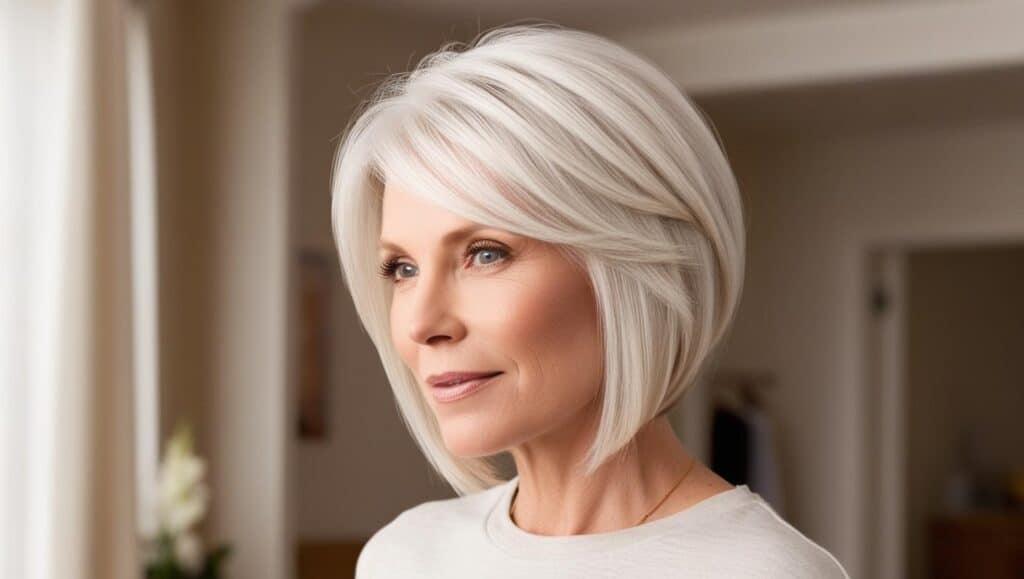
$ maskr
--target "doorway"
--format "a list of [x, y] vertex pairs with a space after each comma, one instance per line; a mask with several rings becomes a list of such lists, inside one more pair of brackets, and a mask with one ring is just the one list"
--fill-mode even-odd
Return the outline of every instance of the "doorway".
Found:
[[869, 577], [923, 579], [936, 576], [955, 577], [958, 567], [974, 576], [1017, 576], [1024, 571], [1024, 538], [1024, 524], [1022, 497], [1014, 491], [1024, 473], [1024, 431], [1018, 414], [1024, 406], [1024, 244], [998, 242], [889, 244], [872, 247], [866, 253], [868, 316], [866, 337], [868, 408], [866, 433], [873, 475], [868, 478], [870, 503], [868, 542]]

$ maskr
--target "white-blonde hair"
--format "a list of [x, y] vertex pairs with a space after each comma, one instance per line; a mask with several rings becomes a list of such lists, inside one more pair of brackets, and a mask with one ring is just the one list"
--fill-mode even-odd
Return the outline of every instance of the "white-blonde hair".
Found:
[[633, 441], [639, 429], [674, 406], [707, 365], [711, 353], [729, 329], [742, 293], [745, 252], [745, 227], [737, 183], [715, 132], [696, 106], [658, 67], [623, 47], [598, 35], [547, 22], [506, 26], [484, 31], [471, 43], [451, 42], [421, 60], [414, 70], [391, 75], [356, 109], [337, 151], [331, 176], [333, 229], [344, 277], [362, 324], [377, 349], [405, 423], [432, 466], [461, 496], [502, 483], [494, 457], [457, 457], [447, 450], [433, 413], [409, 368], [402, 362], [390, 338], [389, 313], [393, 284], [376, 274], [384, 176], [410, 186], [416, 194], [463, 218], [556, 245], [587, 272], [594, 291], [604, 349], [601, 415], [585, 466], [588, 475]]

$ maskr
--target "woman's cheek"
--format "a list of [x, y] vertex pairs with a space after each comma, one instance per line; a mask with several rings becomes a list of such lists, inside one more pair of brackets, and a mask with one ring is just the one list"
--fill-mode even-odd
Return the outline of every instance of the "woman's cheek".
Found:
[[417, 369], [416, 363], [417, 345], [410, 338], [407, 330], [408, 326], [408, 321], [402, 298], [396, 295], [392, 302], [390, 310], [390, 326], [392, 343], [395, 347], [403, 361], [410, 368]]
[[[528, 353], [531, 358], [543, 356], [546, 372], [550, 373], [554, 368], [564, 366], [571, 368], [577, 364], [589, 364], [590, 360], [580, 358], [593, 355], [593, 348], [585, 347], [589, 342], [586, 337], [596, 331], [593, 307], [588, 291], [573, 277], [544, 275], [530, 280], [502, 280], [509, 283], [498, 284], [489, 292], [481, 292], [486, 298], [481, 304], [481, 315], [487, 319], [488, 334], [504, 348], [507, 356], [514, 358]], [[530, 360], [520, 360], [524, 365]]]

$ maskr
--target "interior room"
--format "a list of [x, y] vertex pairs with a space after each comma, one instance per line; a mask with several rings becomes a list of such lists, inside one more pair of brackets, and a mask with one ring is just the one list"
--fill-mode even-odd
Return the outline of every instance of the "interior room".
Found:
[[[829, 551], [854, 578], [1021, 577], [1024, 572], [1024, 382], [1024, 87], [1024, 4], [1012, 1], [664, 1], [290, 0], [179, 2], [168, 0], [83, 0], [70, 8], [51, 3], [1, 10], [14, 46], [35, 56], [9, 68], [12, 82], [27, 89], [4, 97], [3, 145], [11, 152], [11, 211], [0, 220], [15, 241], [0, 253], [19, 274], [2, 283], [10, 323], [0, 373], [11, 393], [0, 471], [27, 473], [0, 484], [0, 577], [138, 577], [152, 552], [141, 548], [161, 525], [156, 509], [175, 455], [205, 482], [192, 548], [222, 558], [223, 576], [257, 579], [322, 579], [354, 576], [359, 555], [373, 534], [412, 506], [459, 496], [425, 458], [404, 421], [377, 350], [362, 326], [343, 278], [332, 223], [332, 167], [349, 121], [378, 84], [452, 41], [468, 42], [487, 28], [536, 18], [601, 34], [639, 53], [665, 71], [711, 122], [738, 180], [747, 228], [745, 283], [735, 324], [712, 371], [690, 389], [668, 418], [685, 447], [734, 485], [747, 484], [799, 532]], [[37, 70], [53, 70], [60, 83], [41, 82]], [[501, 456], [508, 477], [515, 464]]]

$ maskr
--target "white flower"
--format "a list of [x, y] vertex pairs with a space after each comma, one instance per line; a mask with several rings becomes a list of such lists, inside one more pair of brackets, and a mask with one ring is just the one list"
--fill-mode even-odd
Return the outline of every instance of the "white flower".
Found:
[[188, 492], [172, 498], [166, 502], [161, 510], [161, 523], [166, 530], [172, 534], [188, 531], [205, 516], [209, 499], [209, 493], [205, 484], [197, 484], [190, 488]]
[[197, 534], [190, 532], [185, 532], [176, 537], [174, 543], [174, 552], [177, 562], [187, 571], [191, 574], [197, 573], [201, 570], [204, 556], [201, 542]]
[[168, 442], [158, 476], [157, 501], [157, 513], [160, 529], [169, 534], [177, 551], [180, 540], [185, 546], [181, 548], [187, 551], [197, 540], [191, 529], [206, 515], [209, 500], [209, 489], [203, 481], [206, 471], [205, 462], [194, 454], [191, 432], [186, 428], [180, 427]]
[[203, 460], [191, 455], [184, 455], [178, 456], [171, 454], [165, 459], [159, 474], [159, 485], [161, 495], [168, 498], [180, 496], [188, 492], [190, 488], [200, 482], [205, 474], [205, 464]]

